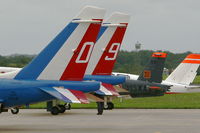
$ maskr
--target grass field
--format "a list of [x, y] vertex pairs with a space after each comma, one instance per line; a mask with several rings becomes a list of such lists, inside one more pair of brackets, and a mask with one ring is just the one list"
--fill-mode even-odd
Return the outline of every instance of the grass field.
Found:
[[197, 76], [196, 77], [193, 83], [196, 84], [200, 84], [200, 76], [199, 75]]
[[[167, 95], [159, 97], [138, 98], [127, 99], [123, 99], [121, 103], [119, 98], [114, 100], [115, 108], [126, 108], [145, 109], [200, 109], [200, 93], [188, 93], [186, 94], [175, 94]], [[96, 108], [96, 103], [91, 103], [89, 104], [72, 104], [72, 108]], [[35, 104], [30, 106], [30, 108], [45, 108], [45, 103], [38, 103], [40, 104]]]

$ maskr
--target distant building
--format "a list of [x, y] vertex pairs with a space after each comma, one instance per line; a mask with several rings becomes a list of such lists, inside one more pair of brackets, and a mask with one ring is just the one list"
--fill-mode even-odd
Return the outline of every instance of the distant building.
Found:
[[140, 51], [141, 50], [141, 46], [142, 44], [137, 41], [135, 45], [135, 49], [136, 51]]

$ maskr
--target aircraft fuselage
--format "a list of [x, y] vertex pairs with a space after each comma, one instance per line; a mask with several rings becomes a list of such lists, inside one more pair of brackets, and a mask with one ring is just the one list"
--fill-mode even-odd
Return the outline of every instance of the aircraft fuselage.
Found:
[[63, 87], [67, 89], [77, 90], [78, 91], [82, 91], [86, 93], [89, 92], [98, 90], [100, 86], [100, 83], [98, 82], [91, 82], [71, 81], [59, 81], [39, 80], [33, 81], [29, 80], [13, 80], [1, 79], [0, 82], [0, 102], [3, 103], [5, 109], [6, 108], [16, 106], [18, 106], [28, 104], [45, 101], [56, 99], [54, 97], [46, 93], [39, 88], [57, 87]]

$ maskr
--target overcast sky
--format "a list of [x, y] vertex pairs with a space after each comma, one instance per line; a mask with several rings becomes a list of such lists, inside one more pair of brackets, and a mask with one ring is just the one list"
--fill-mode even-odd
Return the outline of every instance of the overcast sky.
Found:
[[134, 50], [134, 46], [137, 41], [142, 42], [142, 49], [164, 50], [168, 50], [176, 53], [190, 51], [197, 53], [200, 53], [200, 0], [0, 0], [0, 55], [8, 55], [17, 53], [20, 54], [37, 54], [57, 35], [74, 16], [78, 13], [80, 9], [86, 5], [92, 5], [101, 7], [107, 9], [106, 18], [113, 12], [116, 11], [127, 13], [131, 15], [131, 20], [125, 37], [123, 43], [122, 49], [127, 50]]

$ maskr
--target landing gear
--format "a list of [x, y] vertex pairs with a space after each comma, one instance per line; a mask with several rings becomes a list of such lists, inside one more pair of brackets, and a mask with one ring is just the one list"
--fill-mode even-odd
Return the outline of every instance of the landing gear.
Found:
[[59, 111], [59, 113], [64, 113], [66, 110], [65, 105], [58, 105]]
[[104, 104], [104, 110], [112, 110], [114, 108], [114, 104], [111, 102], [107, 102], [107, 104]]
[[98, 95], [99, 98], [104, 99], [104, 102], [97, 102], [97, 111], [98, 111], [97, 115], [102, 115], [103, 114], [103, 110], [110, 110], [114, 109], [114, 104], [110, 101], [112, 101], [112, 97], [108, 96], [104, 96], [104, 97]]
[[48, 101], [47, 104], [47, 112], [51, 112], [52, 115], [58, 115], [59, 113], [63, 113], [67, 110], [70, 110], [71, 109], [71, 105], [69, 103], [63, 104], [65, 105], [59, 104], [59, 101], [57, 100], [53, 100], [55, 101]]
[[55, 106], [53, 108], [52, 106], [51, 113], [53, 115], [58, 115], [60, 112], [59, 107]]
[[[57, 105], [52, 107], [50, 111], [52, 115], [58, 115], [59, 113], [64, 113], [66, 111], [66, 106], [65, 105]], [[70, 104], [69, 104], [70, 105]], [[70, 106], [71, 107], [71, 106]]]
[[3, 104], [1, 102], [0, 104], [0, 113], [4, 112], [8, 112], [8, 109], [5, 109]]
[[0, 103], [0, 113], [4, 112], [3, 111], [3, 105], [4, 104]]
[[104, 107], [104, 103], [102, 102], [97, 102], [97, 111], [98, 111], [97, 115], [102, 115], [103, 113]]
[[65, 103], [67, 104], [64, 104], [66, 110], [71, 110], [71, 104], [69, 103]]
[[15, 108], [11, 108], [11, 113], [14, 114], [18, 114], [19, 112], [19, 108], [17, 107], [13, 107]]
[[110, 101], [112, 101], [112, 97], [106, 97], [105, 95], [104, 100], [104, 110], [110, 110], [114, 109], [114, 104]]

